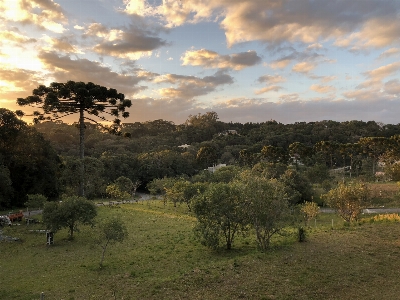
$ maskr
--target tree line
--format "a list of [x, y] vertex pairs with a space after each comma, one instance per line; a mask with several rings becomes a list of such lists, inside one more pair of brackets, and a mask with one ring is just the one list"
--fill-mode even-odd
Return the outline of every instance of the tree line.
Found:
[[[300, 123], [285, 125], [275, 122], [236, 124], [218, 121], [216, 113], [190, 116], [184, 124], [178, 125], [162, 120], [122, 124], [118, 135], [111, 134], [102, 127], [95, 124], [85, 123], [85, 156], [83, 162], [80, 157], [79, 142], [79, 130], [76, 125], [50, 121], [29, 125], [23, 121], [12, 111], [1, 109], [0, 116], [0, 153], [1, 199], [0, 203], [1, 207], [20, 206], [26, 201], [27, 194], [41, 193], [54, 200], [61, 194], [73, 195], [79, 190], [80, 183], [79, 170], [84, 162], [85, 191], [88, 198], [107, 197], [106, 188], [121, 176], [128, 178], [141, 189], [146, 189], [147, 184], [156, 179], [167, 177], [187, 176], [191, 177], [208, 167], [219, 163], [244, 167], [252, 167], [262, 162], [284, 167], [290, 165], [303, 174], [312, 183], [321, 183], [329, 179], [329, 170], [341, 168], [344, 176], [374, 178], [378, 168], [383, 169], [387, 178], [397, 181], [400, 177], [400, 168], [397, 163], [400, 149], [399, 138], [400, 128], [396, 125], [384, 125], [373, 122], [322, 122]], [[304, 137], [311, 131], [315, 143], [304, 142]], [[323, 137], [329, 128], [330, 140], [317, 140]], [[284, 143], [263, 144], [269, 141], [278, 141], [283, 138]], [[260, 131], [264, 132], [264, 139], [260, 139]], [[345, 132], [348, 132], [347, 139], [343, 138]], [[369, 136], [359, 136], [364, 133]]]

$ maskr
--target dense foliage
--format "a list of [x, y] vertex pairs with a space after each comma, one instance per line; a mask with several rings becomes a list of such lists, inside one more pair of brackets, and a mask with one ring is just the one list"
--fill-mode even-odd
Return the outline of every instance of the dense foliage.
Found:
[[0, 107], [0, 203], [0, 207], [18, 206], [21, 207], [27, 200], [27, 194], [42, 194], [51, 199], [58, 197], [59, 193], [59, 184], [58, 180], [60, 172], [60, 161], [59, 157], [52, 147], [50, 142], [44, 138], [42, 134], [35, 128], [18, 119], [15, 113]]
[[[184, 124], [177, 125], [169, 121], [159, 120], [121, 124], [119, 135], [111, 135], [101, 126], [85, 122], [85, 158], [86, 174], [85, 191], [88, 198], [107, 197], [106, 188], [121, 176], [128, 178], [138, 189], [146, 189], [149, 183], [162, 178], [188, 178], [190, 182], [209, 182], [208, 175], [201, 170], [217, 164], [224, 164], [238, 168], [261, 168], [265, 177], [282, 179], [292, 191], [290, 202], [294, 204], [309, 201], [313, 195], [311, 184], [316, 184], [327, 191], [336, 184], [332, 177], [375, 179], [376, 172], [385, 172], [385, 179], [398, 179], [400, 149], [399, 142], [400, 126], [373, 122], [352, 121], [344, 122], [327, 121], [287, 124], [270, 121], [258, 123], [227, 123], [219, 121], [216, 113], [211, 112], [203, 115], [190, 116]], [[39, 193], [54, 199], [58, 194], [75, 195], [79, 188], [79, 178], [77, 174], [81, 167], [78, 123], [68, 125], [60, 121], [39, 123], [29, 126], [17, 118], [14, 113], [2, 114], [0, 161], [0, 174], [2, 187], [0, 197], [3, 206], [17, 206], [26, 202], [26, 195]], [[188, 202], [177, 186], [169, 191], [169, 198], [176, 202]], [[229, 176], [219, 181], [230, 182], [229, 172], [218, 176]], [[15, 185], [23, 187], [16, 191]], [[167, 191], [158, 189], [162, 194]], [[35, 155], [30, 154], [34, 149]]]

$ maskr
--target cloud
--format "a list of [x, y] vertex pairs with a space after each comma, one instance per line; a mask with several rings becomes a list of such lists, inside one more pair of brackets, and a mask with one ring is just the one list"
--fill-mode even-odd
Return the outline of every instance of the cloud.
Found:
[[293, 66], [292, 71], [300, 73], [308, 74], [311, 71], [316, 67], [315, 63], [309, 62], [300, 62]]
[[8, 21], [19, 22], [25, 24], [33, 24], [42, 29], [46, 29], [58, 33], [63, 33], [66, 29], [61, 23], [67, 23], [67, 20], [60, 5], [52, 0], [4, 0], [0, 2], [0, 19], [4, 19]]
[[[221, 103], [212, 109], [218, 113], [220, 120], [227, 122], [245, 122], [249, 120], [253, 122], [264, 122], [272, 119], [282, 123], [307, 122], [330, 120], [340, 121], [359, 120], [369, 121], [371, 120], [384, 122], [386, 124], [397, 124], [400, 111], [400, 106], [393, 100], [377, 98], [373, 100], [357, 101], [343, 101], [345, 100], [334, 101], [328, 98], [312, 101], [301, 101], [292, 94], [291, 101], [267, 102], [257, 99], [240, 98], [226, 103]], [[233, 102], [236, 105], [229, 105]]]
[[286, 81], [286, 79], [280, 75], [264, 75], [260, 77], [256, 80], [260, 83], [265, 83], [270, 84], [284, 82]]
[[388, 94], [400, 96], [400, 80], [398, 79], [394, 79], [385, 83], [384, 88], [386, 93]]
[[126, 74], [121, 74], [114, 72], [108, 67], [104, 66], [98, 62], [91, 61], [87, 59], [72, 59], [67, 55], [63, 56], [53, 52], [46, 52], [42, 51], [37, 55], [56, 82], [65, 82], [69, 80], [87, 82], [91, 82], [108, 87], [112, 87], [125, 94], [133, 94], [141, 90], [146, 89], [146, 87], [138, 85], [140, 81], [149, 81], [159, 74], [150, 73], [139, 69], [132, 70], [130, 75]]
[[183, 65], [200, 66], [207, 68], [223, 68], [237, 70], [241, 70], [247, 67], [253, 66], [259, 64], [261, 61], [261, 57], [259, 57], [255, 51], [250, 50], [246, 52], [237, 53], [229, 55], [221, 55], [216, 52], [204, 49], [199, 50], [186, 51], [181, 58]]
[[155, 35], [156, 33], [136, 27], [132, 25], [128, 27], [114, 28], [110, 29], [99, 23], [91, 23], [85, 33], [85, 36], [93, 37], [97, 37], [98, 43], [94, 46], [93, 50], [99, 54], [112, 56], [122, 58], [137, 59], [144, 55], [150, 55], [152, 51], [166, 45], [168, 43]]
[[337, 79], [337, 76], [331, 75], [333, 76], [324, 76], [320, 77], [321, 82], [326, 83], [334, 80]]
[[396, 57], [400, 55], [400, 48], [391, 48], [384, 51], [384, 52], [379, 55], [378, 59], [385, 59], [391, 57]]
[[20, 69], [12, 69], [0, 68], [0, 90], [2, 94], [2, 97], [7, 98], [10, 96], [16, 99], [15, 93], [21, 94], [22, 93], [26, 93], [26, 90], [31, 90], [36, 87], [42, 78], [39, 73], [30, 70]]
[[381, 80], [396, 73], [400, 70], [400, 62], [395, 62], [397, 63], [393, 63], [383, 66], [382, 66], [373, 70], [365, 72], [364, 75], [365, 75], [369, 78], [376, 81]]
[[216, 90], [220, 86], [233, 83], [233, 78], [229, 75], [223, 72], [219, 71], [214, 74], [214, 75], [201, 78], [193, 76], [189, 76], [172, 74], [168, 74], [160, 76], [154, 80], [157, 83], [168, 83], [173, 84], [178, 86], [176, 87], [162, 88], [158, 91], [162, 97], [173, 98], [191, 99], [195, 97], [205, 95], [210, 93]]
[[82, 54], [83, 52], [76, 47], [76, 46], [72, 44], [71, 39], [71, 37], [64, 36], [59, 38], [53, 38], [46, 35], [44, 35], [42, 39], [47, 43], [48, 43], [50, 47], [44, 47], [43, 49], [48, 51], [57, 50], [55, 51], [60, 51], [66, 53], [78, 53]]
[[311, 84], [310, 90], [312, 90], [319, 93], [328, 93], [335, 92], [336, 90], [336, 88], [332, 86], [327, 86], [315, 84], [313, 84], [312, 86]]
[[160, 4], [152, 1], [138, 0], [125, 0], [126, 7], [124, 12], [146, 16], [157, 16], [169, 27], [181, 26], [185, 23], [198, 23], [205, 20], [217, 21], [225, 31], [228, 46], [243, 42], [256, 41], [261, 41], [271, 45], [277, 46], [287, 42], [293, 43], [300, 42], [309, 45], [310, 49], [320, 48], [320, 42], [331, 40], [338, 46], [355, 50], [367, 47], [385, 47], [399, 42], [400, 23], [392, 20], [397, 20], [400, 9], [397, 1], [384, 0], [352, 1], [331, 0], [328, 5], [325, 0], [276, 0], [272, 1], [256, 0], [244, 0], [240, 1], [226, 0], [188, 0], [184, 1], [166, 0]]
[[17, 31], [19, 30], [15, 28], [13, 29], [15, 30], [11, 31], [5, 30], [1, 32], [0, 33], [0, 42], [1, 44], [10, 43], [14, 43], [20, 46], [22, 46], [25, 44], [29, 43], [33, 43], [37, 41], [36, 39], [23, 35]]
[[324, 47], [319, 43], [316, 43], [312, 44], [308, 46], [307, 45], [307, 50], [321, 49]]
[[255, 92], [256, 96], [257, 95], [273, 91], [273, 92], [277, 92], [281, 90], [282, 88], [283, 90], [283, 87], [275, 85], [271, 85], [273, 86], [268, 86], [256, 91]]
[[291, 60], [292, 59], [279, 59], [281, 60], [276, 60], [269, 64], [269, 66], [273, 69], [282, 69], [286, 67], [286, 66], [290, 64]]

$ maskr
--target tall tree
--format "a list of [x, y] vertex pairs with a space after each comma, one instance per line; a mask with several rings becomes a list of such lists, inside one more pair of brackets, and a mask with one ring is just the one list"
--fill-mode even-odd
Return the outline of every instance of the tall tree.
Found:
[[[80, 82], [69, 81], [65, 83], [52, 82], [49, 86], [41, 85], [36, 89], [33, 90], [32, 95], [25, 98], [18, 98], [17, 103], [22, 106], [28, 105], [41, 110], [33, 113], [35, 123], [45, 120], [55, 120], [67, 115], [79, 113], [80, 147], [80, 158], [83, 162], [84, 156], [84, 145], [85, 119], [96, 122], [96, 120], [85, 116], [85, 112], [90, 115], [99, 117], [103, 122], [107, 119], [102, 114], [106, 113], [117, 118], [114, 121], [111, 131], [115, 132], [120, 124], [119, 114], [122, 113], [122, 117], [126, 118], [130, 114], [124, 110], [131, 105], [131, 101], [125, 98], [123, 94], [112, 88], [109, 89], [91, 82], [86, 83]], [[84, 165], [82, 162], [80, 172], [80, 184], [79, 195], [84, 197]]]

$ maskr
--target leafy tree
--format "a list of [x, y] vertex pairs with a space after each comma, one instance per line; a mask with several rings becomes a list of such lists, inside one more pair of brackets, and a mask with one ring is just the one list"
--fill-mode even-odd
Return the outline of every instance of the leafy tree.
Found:
[[309, 181], [313, 183], [318, 183], [320, 184], [326, 180], [330, 180], [331, 178], [329, 171], [329, 168], [324, 164], [316, 164], [313, 166], [309, 167], [305, 170], [304, 174]]
[[195, 233], [201, 240], [202, 244], [216, 250], [223, 239], [227, 250], [230, 250], [237, 234], [245, 227], [246, 221], [246, 215], [244, 212], [244, 203], [240, 196], [240, 190], [234, 184], [228, 183], [211, 183], [205, 192], [194, 199], [192, 206], [193, 210], [198, 222], [195, 228]]
[[[85, 165], [84, 174], [85, 179], [84, 184], [85, 193], [87, 198], [93, 198], [99, 196], [105, 192], [104, 181], [104, 177], [103, 177], [105, 169], [102, 161], [94, 157], [86, 156], [83, 161]], [[63, 168], [61, 174], [60, 180], [63, 186], [63, 191], [66, 195], [71, 196], [76, 195], [79, 190], [81, 183], [81, 179], [77, 175], [80, 171], [82, 163], [82, 160], [78, 159], [74, 157], [62, 157], [63, 164]]]
[[126, 177], [122, 176], [115, 180], [113, 184], [108, 185], [106, 189], [106, 193], [109, 194], [112, 198], [124, 200], [131, 198], [134, 185], [130, 179]]
[[174, 183], [172, 187], [165, 187], [166, 193], [166, 199], [172, 201], [176, 207], [176, 203], [185, 203], [191, 212], [191, 203], [194, 198], [195, 197], [206, 190], [207, 184], [199, 182], [193, 183], [189, 181], [184, 179], [180, 179]]
[[146, 184], [156, 178], [171, 177], [177, 176], [185, 174], [188, 175], [192, 175], [194, 172], [194, 170], [188, 161], [179, 153], [175, 151], [169, 150], [161, 150], [163, 151], [158, 151], [146, 153], [142, 153], [138, 156], [138, 160], [140, 165], [141, 181]]
[[99, 229], [99, 235], [97, 239], [98, 243], [102, 249], [102, 254], [100, 262], [100, 268], [102, 268], [105, 255], [108, 246], [117, 243], [121, 243], [128, 237], [128, 232], [126, 227], [122, 220], [116, 218], [108, 219], [100, 223], [98, 227]]
[[13, 195], [12, 181], [11, 181], [10, 177], [10, 173], [9, 169], [5, 166], [1, 164], [0, 165], [0, 207], [8, 207], [10, 204], [11, 199]]
[[333, 168], [335, 155], [339, 147], [339, 146], [336, 142], [324, 141], [320, 141], [314, 145], [314, 151], [318, 154], [322, 155], [323, 158], [325, 163], [329, 160], [329, 164], [330, 168]]
[[376, 168], [376, 164], [379, 157], [380, 156], [386, 151], [389, 145], [389, 139], [382, 137], [366, 137], [360, 139], [359, 142], [365, 153], [371, 157], [372, 159], [372, 175], [375, 176]]
[[28, 197], [28, 201], [23, 204], [28, 208], [43, 208], [48, 199], [44, 195], [40, 194], [28, 194], [27, 197]]
[[36, 129], [28, 125], [17, 118], [16, 114], [4, 108], [0, 108], [0, 173], [3, 180], [0, 195], [4, 195], [7, 199], [2, 201], [0, 205], [7, 206], [22, 206], [26, 200], [26, 195], [39, 193], [51, 198], [56, 198], [59, 192], [58, 177], [60, 162], [59, 158], [51, 146]]
[[202, 146], [198, 151], [196, 156], [196, 160], [201, 167], [206, 168], [211, 166], [216, 163], [217, 159], [217, 151], [216, 147], [210, 144], [208, 145]]
[[[18, 98], [16, 103], [22, 106], [28, 105], [42, 110], [44, 112], [35, 111], [33, 115], [35, 123], [45, 120], [54, 120], [70, 114], [79, 113], [80, 147], [80, 158], [83, 162], [84, 156], [84, 138], [85, 126], [84, 119], [95, 121], [93, 119], [85, 116], [85, 112], [90, 115], [99, 117], [102, 120], [107, 120], [101, 114], [106, 112], [115, 117], [113, 130], [116, 131], [120, 121], [118, 118], [121, 112], [124, 118], [128, 117], [129, 113], [124, 110], [131, 105], [131, 101], [126, 99], [123, 94], [119, 93], [115, 89], [111, 89], [89, 82], [89, 83], [69, 81], [65, 83], [52, 82], [49, 86], [41, 85], [32, 91], [32, 95], [25, 98]], [[80, 184], [79, 195], [84, 197], [84, 165], [82, 162], [80, 172]]]
[[120, 190], [129, 193], [131, 193], [133, 188], [133, 184], [131, 180], [128, 178], [124, 176], [119, 176], [114, 182], [118, 187]]
[[241, 169], [240, 167], [236, 166], [226, 166], [218, 169], [213, 173], [212, 177], [212, 181], [215, 182], [223, 182], [228, 183], [230, 182], [240, 173]]
[[243, 172], [239, 181], [235, 182], [236, 185], [240, 187], [241, 194], [246, 204], [245, 210], [249, 223], [253, 225], [256, 233], [257, 242], [261, 249], [265, 250], [269, 247], [271, 238], [277, 233], [278, 235], [287, 224], [290, 213], [289, 205], [286, 194], [285, 187], [275, 179], [264, 178], [257, 176], [247, 171], [248, 172]]
[[87, 225], [94, 225], [94, 219], [97, 214], [97, 209], [94, 203], [82, 197], [73, 196], [64, 198], [59, 202], [47, 202], [44, 207], [43, 214], [43, 222], [48, 230], [55, 232], [62, 228], [68, 228], [69, 238], [73, 240], [73, 235], [77, 228], [78, 224]]
[[264, 146], [261, 151], [261, 156], [265, 161], [273, 163], [285, 163], [287, 160], [287, 155], [282, 147], [275, 147], [271, 145], [267, 145], [269, 146]]
[[217, 133], [218, 129], [218, 116], [216, 112], [207, 112], [204, 114], [190, 115], [183, 126], [183, 131], [186, 135], [189, 143], [206, 141], [212, 139], [213, 135]]
[[264, 162], [260, 162], [260, 163], [255, 164], [252, 169], [252, 171], [255, 175], [264, 177], [270, 179], [276, 179], [283, 175], [287, 170], [288, 169], [287, 165], [280, 163], [274, 163], [276, 164]]
[[362, 209], [366, 206], [369, 200], [370, 196], [370, 192], [366, 185], [362, 183], [358, 182], [352, 182], [348, 184], [341, 183], [340, 182], [338, 186], [322, 196], [326, 201], [329, 206], [337, 210], [338, 213], [345, 221], [350, 223], [358, 219], [359, 215], [362, 213]]
[[289, 154], [294, 161], [295, 162], [296, 170], [298, 167], [298, 162], [301, 161], [304, 163], [307, 157], [310, 157], [313, 150], [302, 143], [298, 142], [293, 142], [295, 143], [290, 144], [288, 148], [289, 152]]
[[283, 183], [286, 187], [286, 189], [289, 199], [290, 204], [297, 204], [311, 199], [313, 195], [312, 187], [310, 183], [304, 175], [297, 171], [292, 169], [287, 169], [284, 174], [280, 176], [279, 181]]
[[306, 226], [310, 225], [309, 224], [309, 221], [316, 218], [320, 212], [320, 209], [317, 204], [318, 203], [305, 201], [300, 207], [300, 211], [302, 215]]
[[131, 194], [125, 191], [122, 191], [117, 184], [113, 183], [115, 184], [111, 184], [106, 187], [106, 192], [111, 198], [121, 200], [126, 200], [130, 198], [131, 196]]

